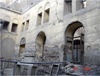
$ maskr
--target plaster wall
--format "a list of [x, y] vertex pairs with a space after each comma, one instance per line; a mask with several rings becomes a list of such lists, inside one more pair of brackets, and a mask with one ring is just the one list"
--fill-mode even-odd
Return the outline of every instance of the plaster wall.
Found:
[[[34, 53], [38, 50], [36, 50], [36, 46], [35, 44], [36, 38], [40, 31], [43, 31], [45, 33], [46, 37], [46, 41], [44, 49], [45, 57], [48, 58], [44, 60], [47, 61], [63, 61], [63, 56], [64, 58], [63, 52], [64, 54], [63, 47], [65, 44], [65, 39], [64, 35], [67, 27], [72, 23], [77, 21], [83, 24], [85, 30], [84, 34], [85, 32], [84, 43], [85, 41], [84, 50], [84, 62], [87, 63], [91, 63], [96, 64], [94, 63], [100, 64], [100, 59], [99, 61], [100, 53], [100, 38], [99, 34], [100, 30], [98, 27], [100, 26], [100, 15], [99, 17], [100, 11], [100, 1], [96, 0], [95, 2], [90, 0], [87, 0], [87, 7], [83, 9], [78, 8], [76, 7], [77, 1], [73, 1], [72, 4], [72, 13], [71, 13], [64, 15], [64, 0], [43, 0], [30, 9], [24, 13], [20, 15], [15, 14], [10, 12], [4, 12], [7, 10], [1, 10], [5, 13], [2, 13], [1, 18], [6, 14], [12, 17], [11, 18], [11, 19], [17, 17], [17, 18], [19, 21], [18, 32], [18, 36], [16, 36], [16, 40], [15, 39], [16, 47], [16, 55], [17, 55], [19, 51], [20, 41], [23, 38], [25, 38], [26, 42], [26, 48], [25, 52]], [[45, 7], [46, 3], [50, 2], [50, 11], [49, 22], [43, 23]], [[38, 11], [40, 7], [42, 8], [41, 13], [42, 11], [42, 21], [41, 25], [37, 26], [37, 19]], [[22, 27], [22, 23], [25, 22], [25, 25], [28, 18], [29, 20], [29, 25], [28, 30], [23, 30], [25, 31], [21, 32]], [[14, 37], [13, 38], [15, 37], [13, 34]]]

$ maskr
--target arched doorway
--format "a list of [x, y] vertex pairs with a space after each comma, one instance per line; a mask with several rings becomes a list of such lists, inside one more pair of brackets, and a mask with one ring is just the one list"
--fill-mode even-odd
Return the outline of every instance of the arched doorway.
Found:
[[25, 49], [26, 42], [25, 38], [22, 38], [20, 42], [20, 44], [19, 55], [20, 57], [23, 56]]
[[46, 36], [44, 32], [42, 31], [40, 32], [39, 32], [36, 38], [35, 45], [36, 45], [37, 55], [42, 58], [44, 57], [44, 47], [46, 40]]
[[67, 60], [69, 62], [78, 63], [79, 64], [83, 63], [84, 48], [84, 28], [82, 24], [83, 23], [76, 21], [78, 22], [74, 22], [69, 25], [66, 29], [65, 34], [65, 43], [66, 47], [65, 45], [66, 49], [64, 51], [64, 60]]

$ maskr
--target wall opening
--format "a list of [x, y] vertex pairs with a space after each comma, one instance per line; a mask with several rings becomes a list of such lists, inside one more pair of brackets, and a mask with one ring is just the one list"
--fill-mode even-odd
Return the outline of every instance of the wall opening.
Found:
[[70, 62], [72, 62], [78, 64], [82, 64], [84, 59], [83, 60], [84, 56], [84, 28], [82, 24], [83, 23], [78, 22], [74, 22], [70, 24], [67, 28], [65, 32], [65, 46], [66, 44], [65, 48], [66, 48], [64, 51], [64, 60]]
[[83, 0], [83, 8], [86, 8], [87, 4], [87, 0]]
[[22, 53], [23, 53], [25, 49], [25, 44], [21, 44], [23, 45], [20, 45], [20, 57]]
[[86, 8], [86, 0], [77, 0], [76, 3], [76, 11]]
[[4, 21], [3, 28], [3, 30], [7, 30], [8, 32], [9, 22], [8, 21]]
[[25, 47], [26, 43], [25, 38], [22, 38], [20, 42], [20, 47], [19, 52], [19, 56], [22, 57], [24, 53], [25, 49]]
[[66, 15], [70, 13], [72, 13], [72, 0], [64, 0], [64, 15]]
[[36, 44], [35, 42], [36, 45], [37, 55], [43, 59], [44, 55], [44, 48], [46, 40], [46, 36], [44, 32], [41, 31], [37, 36], [36, 39]]
[[26, 24], [25, 30], [28, 30], [29, 24], [29, 19], [28, 21], [27, 19]]
[[13, 22], [11, 32], [17, 32], [17, 28], [18, 24], [14, 23]]
[[22, 24], [21, 32], [23, 32], [24, 31], [25, 23], [24, 21]]
[[50, 9], [48, 8], [49, 9], [45, 10], [44, 15], [44, 23], [48, 22], [49, 20]]
[[42, 21], [42, 12], [38, 14], [37, 19], [37, 25], [41, 25]]

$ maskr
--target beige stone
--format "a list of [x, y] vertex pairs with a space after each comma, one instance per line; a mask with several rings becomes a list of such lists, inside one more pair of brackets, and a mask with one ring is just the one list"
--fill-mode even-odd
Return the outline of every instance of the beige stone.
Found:
[[[100, 44], [100, 38], [99, 34], [100, 30], [99, 28], [100, 24], [100, 8], [99, 10], [100, 6], [99, 4], [97, 5], [96, 3], [100, 2], [98, 0], [94, 1], [90, 0], [87, 0], [87, 4], [85, 8], [83, 8], [80, 1], [76, 0], [72, 0], [72, 4], [65, 4], [64, 0], [43, 0], [37, 3], [38, 4], [31, 5], [24, 7], [25, 3], [20, 6], [18, 6], [22, 4], [16, 4], [16, 9], [1, 6], [0, 11], [0, 19], [4, 20], [9, 21], [9, 25], [8, 30], [0, 32], [1, 33], [0, 37], [1, 41], [0, 42], [6, 41], [7, 40], [4, 40], [9, 38], [13, 40], [15, 44], [12, 46], [6, 47], [4, 46], [11, 45], [11, 42], [7, 41], [3, 46], [3, 44], [1, 44], [3, 47], [4, 48], [0, 47], [0, 50], [3, 51], [3, 54], [8, 54], [7, 57], [10, 56], [8, 57], [12, 56], [11, 58], [13, 58], [15, 54], [17, 58], [18, 57], [20, 52], [20, 42], [22, 38], [25, 38], [25, 50], [22, 52], [26, 52], [30, 50], [36, 51], [33, 53], [36, 53], [37, 52], [36, 47], [36, 40], [38, 36], [41, 32], [45, 33], [46, 38], [44, 43], [44, 37], [41, 35], [39, 36], [40, 40], [38, 42], [41, 48], [37, 49], [41, 56], [42, 55], [45, 48], [47, 48], [44, 46], [48, 46], [48, 51], [50, 51], [52, 55], [52, 52], [57, 51], [57, 49], [53, 50], [51, 50], [55, 46], [57, 46], [56, 45], [60, 47], [67, 44], [71, 49], [71, 45], [70, 43], [66, 43], [67, 38], [66, 37], [65, 39], [66, 35], [72, 37], [73, 34], [76, 29], [82, 26], [84, 27], [84, 48], [85, 46], [84, 53], [84, 58], [88, 60], [85, 61], [92, 59], [91, 63], [96, 58], [92, 58], [90, 57], [96, 56], [92, 50], [95, 50], [95, 53], [99, 52], [93, 48], [95, 48], [95, 46], [90, 46], [93, 45]], [[59, 61], [63, 61], [64, 54], [64, 50], [61, 50], [61, 47], [59, 51], [60, 51], [59, 56], [57, 60]], [[17, 27], [16, 32], [13, 32], [11, 31], [12, 27], [12, 23], [14, 23], [18, 24]], [[19, 10], [22, 6], [24, 10], [20, 11]], [[13, 56], [11, 55], [9, 53], [13, 52]], [[98, 47], [97, 47], [99, 50], [100, 52], [99, 45]], [[57, 57], [54, 57], [54, 61], [56, 58]], [[87, 49], [90, 47], [91, 47], [91, 49]], [[49, 11], [47, 10], [49, 7]], [[70, 28], [67, 27], [71, 26], [70, 27]], [[29, 20], [28, 22], [26, 21]], [[88, 52], [86, 51], [89, 50]], [[49, 56], [48, 58], [50, 59]], [[31, 4], [30, 2], [29, 4]], [[11, 6], [13, 6], [12, 4]], [[65, 9], [64, 7], [65, 5]], [[23, 24], [24, 22], [24, 26]], [[26, 31], [25, 29], [26, 27]], [[25, 10], [26, 9], [28, 10]], [[53, 59], [52, 60], [53, 62]]]

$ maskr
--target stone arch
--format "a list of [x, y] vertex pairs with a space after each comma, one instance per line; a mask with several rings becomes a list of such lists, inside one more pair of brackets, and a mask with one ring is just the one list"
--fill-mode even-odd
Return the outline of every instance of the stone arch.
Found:
[[[66, 34], [68, 36], [72, 37], [77, 29], [81, 27], [84, 27], [82, 23], [78, 21], [74, 22], [73, 22], [69, 24], [65, 30], [64, 36]], [[75, 26], [74, 27], [74, 25], [75, 25]]]
[[11, 21], [14, 23], [18, 24], [18, 19], [15, 18]]
[[42, 6], [38, 9], [38, 13], [44, 12], [43, 11], [43, 7]]
[[76, 34], [77, 38], [76, 36], [75, 38], [75, 34], [77, 31], [78, 30], [81, 28], [84, 28], [83, 24], [81, 22], [77, 21], [75, 22], [74, 22], [68, 25], [68, 27], [66, 28], [64, 36], [65, 36], [65, 43], [64, 56], [64, 60], [66, 60], [70, 62], [79, 63], [83, 63], [84, 48], [84, 31], [82, 30], [83, 31], [82, 34], [81, 33], [78, 37]]
[[50, 4], [51, 3], [47, 2], [44, 7], [45, 10], [49, 8], [50, 8]]
[[14, 50], [15, 52], [14, 46], [15, 48], [15, 43], [13, 39], [11, 38], [6, 38], [2, 40], [1, 49], [1, 56], [7, 59], [13, 59], [14, 55]]
[[26, 41], [24, 37], [23, 37], [20, 42], [20, 45], [26, 44]]
[[44, 48], [46, 40], [46, 36], [44, 32], [42, 31], [40, 31], [37, 36], [35, 42], [36, 50], [38, 57], [43, 57], [44, 55]]
[[8, 16], [5, 16], [4, 19], [5, 20], [10, 22], [11, 20], [12, 19]]
[[12, 21], [12, 25], [11, 32], [13, 32], [17, 33], [18, 27], [18, 19], [14, 18]]
[[23, 55], [25, 51], [26, 41], [24, 37], [20, 40], [20, 44], [19, 55], [20, 57], [23, 56]]
[[3, 30], [9, 31], [10, 26], [9, 28], [9, 26], [11, 19], [9, 16], [5, 16], [4, 19]]

